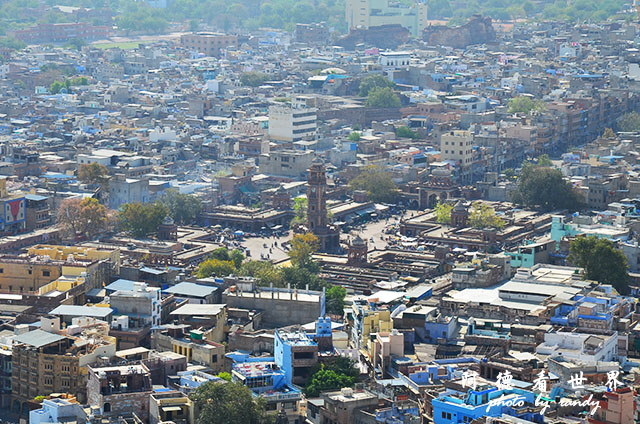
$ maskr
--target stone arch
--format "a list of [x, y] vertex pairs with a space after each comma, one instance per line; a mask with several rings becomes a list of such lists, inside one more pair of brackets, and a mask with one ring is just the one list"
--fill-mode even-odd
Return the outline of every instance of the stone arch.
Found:
[[103, 406], [103, 412], [106, 413], [110, 413], [112, 409], [111, 406], [111, 404], [109, 402], [105, 402]]

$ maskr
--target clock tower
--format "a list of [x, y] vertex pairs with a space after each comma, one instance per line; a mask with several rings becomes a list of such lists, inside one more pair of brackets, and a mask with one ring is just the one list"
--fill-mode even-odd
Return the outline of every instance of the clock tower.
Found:
[[317, 236], [319, 240], [320, 250], [324, 252], [332, 252], [338, 250], [339, 246], [339, 231], [333, 226], [328, 223], [326, 203], [326, 170], [324, 165], [316, 159], [308, 170], [308, 180], [307, 199], [308, 203], [307, 218], [307, 227], [310, 232]]

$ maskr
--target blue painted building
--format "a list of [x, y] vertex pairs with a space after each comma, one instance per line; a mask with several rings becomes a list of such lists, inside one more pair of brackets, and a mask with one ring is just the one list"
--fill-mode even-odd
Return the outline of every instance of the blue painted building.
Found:
[[276, 330], [274, 337], [274, 356], [276, 365], [285, 373], [286, 380], [286, 384], [304, 385], [312, 367], [318, 362], [318, 344], [305, 333], [301, 332], [294, 332], [290, 333], [280, 330]]
[[[448, 390], [440, 394], [438, 398], [432, 401], [434, 424], [469, 423], [476, 419], [483, 417], [498, 417], [504, 414], [527, 420], [536, 423], [544, 423], [544, 418], [541, 414], [532, 412], [522, 408], [515, 408], [508, 405], [533, 405], [535, 401], [535, 396], [533, 392], [516, 388], [505, 390], [486, 385], [474, 390], [470, 390], [466, 393], [454, 390]], [[501, 397], [501, 403], [495, 401]], [[527, 411], [519, 414], [518, 410]], [[493, 400], [496, 404], [490, 403]]]

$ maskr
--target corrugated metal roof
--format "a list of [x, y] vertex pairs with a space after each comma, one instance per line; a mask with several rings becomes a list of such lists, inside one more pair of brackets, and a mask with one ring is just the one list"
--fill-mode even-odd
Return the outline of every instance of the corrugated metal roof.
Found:
[[181, 295], [197, 297], [205, 297], [211, 294], [216, 291], [216, 287], [207, 286], [194, 283], [186, 282], [181, 282], [172, 287], [171, 287], [163, 291], [166, 293], [177, 295]]
[[26, 344], [34, 347], [39, 348], [61, 340], [67, 337], [56, 334], [51, 333], [38, 329], [37, 329], [30, 332], [22, 334], [18, 336], [14, 337], [14, 342]]
[[113, 309], [108, 307], [90, 306], [68, 305], [61, 305], [56, 308], [50, 312], [53, 315], [68, 315], [75, 316], [98, 317], [104, 318], [113, 313]]

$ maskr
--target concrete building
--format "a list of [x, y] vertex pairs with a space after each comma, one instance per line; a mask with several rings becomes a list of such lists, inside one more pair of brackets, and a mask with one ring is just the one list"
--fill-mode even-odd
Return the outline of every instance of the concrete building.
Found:
[[191, 328], [200, 330], [204, 332], [204, 339], [214, 342], [222, 342], [225, 338], [225, 327], [227, 315], [227, 309], [225, 304], [197, 304], [187, 303], [170, 313], [170, 317], [182, 324], [189, 324]]
[[[504, 414], [511, 415], [521, 410], [525, 413], [515, 418], [527, 419], [534, 422], [542, 422], [539, 412], [530, 411], [530, 408], [519, 408], [515, 410], [505, 405], [507, 401], [515, 402], [522, 401], [524, 405], [533, 405], [535, 401], [535, 393], [515, 388], [511, 390], [501, 390], [488, 385], [484, 385], [475, 390], [471, 389], [466, 393], [451, 389], [445, 391], [432, 400], [434, 424], [469, 423], [481, 417], [499, 417]], [[500, 397], [504, 401], [493, 404], [489, 402]], [[537, 417], [536, 421], [532, 419]]]
[[165, 422], [172, 422], [176, 424], [193, 424], [195, 423], [193, 402], [184, 394], [178, 391], [156, 391], [150, 395], [149, 410], [149, 424], [159, 424]]
[[373, 27], [385, 25], [398, 24], [408, 29], [414, 37], [420, 37], [423, 31], [427, 26], [427, 4], [423, 1], [417, 0], [411, 5], [397, 3], [386, 0], [346, 0], [346, 21], [349, 29], [363, 28], [366, 29]]
[[43, 399], [40, 409], [31, 410], [29, 413], [29, 424], [44, 424], [70, 422], [82, 423], [87, 421], [87, 416], [82, 406], [73, 399], [69, 400], [61, 398]]
[[162, 307], [161, 296], [161, 289], [156, 287], [150, 287], [146, 284], [141, 282], [135, 282], [131, 291], [126, 290], [116, 291], [109, 296], [110, 305], [117, 311], [118, 316], [127, 316], [131, 327], [137, 327], [158, 326], [161, 322]]
[[227, 35], [219, 33], [214, 33], [201, 32], [193, 34], [183, 34], [180, 39], [180, 43], [184, 48], [201, 53], [207, 56], [220, 57], [222, 49], [237, 50], [238, 46], [238, 37], [234, 35]]
[[6, 184], [6, 177], [0, 177], [0, 234], [16, 234], [24, 231], [26, 227], [26, 200], [23, 194], [19, 193], [9, 193]]
[[460, 178], [466, 182], [470, 176], [471, 168], [473, 160], [473, 135], [468, 131], [458, 130], [442, 133], [440, 143], [440, 150], [442, 161], [450, 161], [454, 162], [459, 171]]
[[109, 183], [109, 207], [112, 209], [119, 209], [124, 203], [146, 203], [150, 201], [149, 182], [147, 179], [128, 178], [117, 174], [116, 177], [112, 178]]
[[536, 353], [548, 356], [552, 358], [560, 356], [567, 360], [577, 361], [589, 364], [599, 362], [608, 362], [618, 360], [618, 333], [614, 331], [609, 334], [592, 334], [575, 332], [570, 329], [564, 332], [562, 328], [555, 331], [545, 333], [543, 342], [536, 347]]
[[142, 363], [122, 366], [106, 367], [88, 367], [88, 378], [86, 387], [88, 403], [94, 407], [99, 408], [99, 415], [106, 418], [111, 417], [130, 417], [134, 414], [145, 423], [149, 418], [149, 410], [150, 396], [153, 392], [151, 378], [148, 368]]
[[314, 156], [313, 152], [284, 149], [261, 155], [259, 161], [259, 172], [268, 175], [298, 178], [305, 175], [313, 160]]
[[320, 410], [320, 423], [350, 423], [354, 422], [355, 413], [360, 409], [378, 405], [378, 395], [365, 390], [356, 390], [349, 388], [344, 388], [339, 391], [327, 392], [321, 394], [324, 401], [324, 405]]
[[[17, 335], [13, 340], [12, 383], [13, 410], [24, 415], [28, 413], [27, 403], [37, 396], [55, 393], [69, 393], [77, 397], [80, 402], [86, 401], [86, 373], [82, 370], [102, 357], [109, 358], [115, 356], [115, 340], [108, 335], [108, 326], [104, 323], [76, 325], [74, 329], [70, 327], [64, 331], [61, 330], [59, 318], [49, 319], [42, 318], [42, 328], [52, 331], [51, 332], [38, 329]], [[79, 335], [73, 337], [71, 333]], [[75, 323], [82, 324], [81, 320]]]
[[374, 343], [372, 345], [373, 348], [371, 353], [373, 360], [372, 364], [376, 370], [380, 370], [385, 373], [394, 357], [400, 357], [404, 356], [404, 335], [395, 329], [389, 332], [381, 332], [377, 333]]
[[296, 290], [262, 287], [247, 291], [235, 289], [232, 293], [228, 288], [223, 294], [223, 302], [230, 308], [234, 308], [261, 311], [262, 315], [262, 326], [266, 328], [273, 328], [312, 322], [321, 316], [322, 292], [307, 290]]
[[269, 107], [269, 127], [268, 134], [270, 139], [274, 140], [294, 142], [302, 140], [314, 138], [317, 130], [317, 108], [282, 106], [278, 105]]
[[284, 372], [286, 384], [304, 385], [310, 373], [313, 366], [317, 364], [318, 360], [318, 345], [305, 333], [300, 332], [288, 333], [281, 330], [276, 330], [274, 340], [274, 351], [275, 363]]

